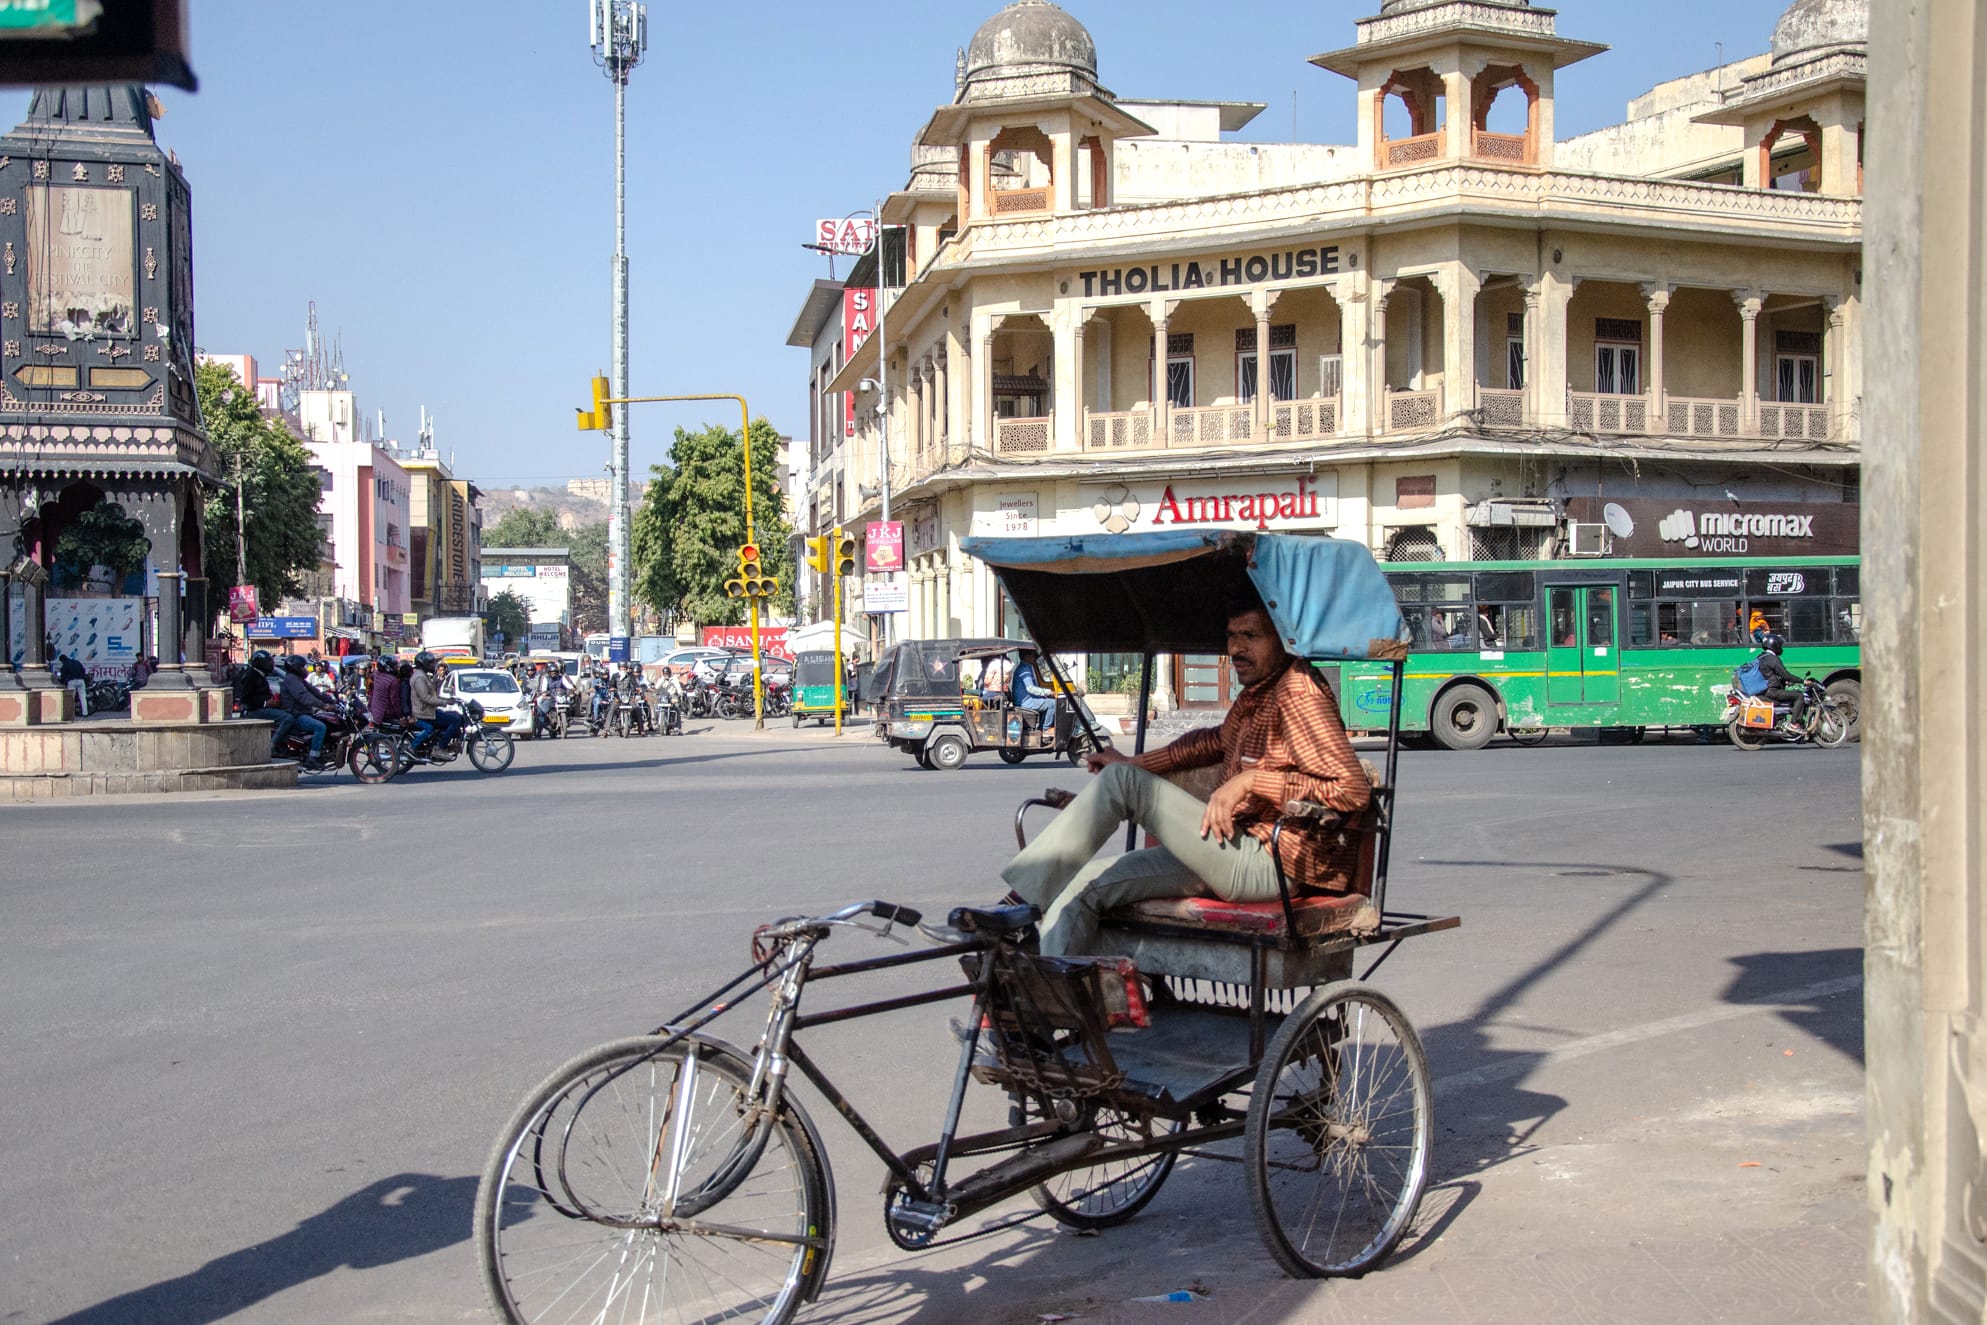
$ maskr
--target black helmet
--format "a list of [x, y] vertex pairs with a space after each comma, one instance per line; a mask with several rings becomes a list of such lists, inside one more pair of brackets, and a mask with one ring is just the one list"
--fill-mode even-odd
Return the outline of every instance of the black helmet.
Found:
[[1758, 645], [1763, 651], [1772, 653], [1776, 656], [1782, 655], [1784, 647], [1784, 638], [1776, 632], [1766, 631], [1758, 634]]
[[302, 656], [293, 654], [286, 654], [282, 660], [282, 666], [286, 671], [300, 676], [306, 674], [308, 670], [308, 664]]
[[249, 657], [249, 665], [266, 676], [274, 672], [274, 658], [267, 650], [257, 650]]
[[406, 680], [410, 679], [413, 673], [414, 669], [412, 665], [403, 661], [398, 664], [396, 671], [397, 677], [402, 680]]
[[439, 660], [437, 655], [427, 650], [422, 650], [415, 655], [414, 665], [424, 671], [433, 672]]

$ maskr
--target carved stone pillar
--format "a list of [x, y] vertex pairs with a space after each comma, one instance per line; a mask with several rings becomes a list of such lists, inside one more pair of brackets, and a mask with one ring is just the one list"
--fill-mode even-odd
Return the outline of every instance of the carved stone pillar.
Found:
[[1444, 303], [1444, 414], [1452, 418], [1476, 409], [1476, 302], [1482, 283], [1480, 277], [1461, 261], [1452, 264], [1441, 273], [1441, 292]]
[[1256, 298], [1254, 311], [1255, 331], [1256, 388], [1253, 403], [1253, 431], [1258, 444], [1269, 440], [1271, 413], [1269, 404], [1270, 320], [1275, 298], [1274, 292], [1263, 292]]
[[0, 690], [12, 691], [24, 688], [15, 670], [12, 657], [10, 608], [11, 604], [11, 579], [6, 567], [0, 565], [0, 650], [5, 650], [0, 655]]
[[1665, 283], [1644, 283], [1639, 287], [1646, 301], [1649, 327], [1649, 361], [1645, 374], [1651, 417], [1651, 432], [1660, 432], [1666, 428], [1666, 390], [1664, 316], [1671, 297], [1671, 287]]
[[1852, 397], [1847, 379], [1849, 366], [1844, 350], [1847, 312], [1841, 297], [1827, 296], [1821, 300], [1826, 319], [1821, 374], [1822, 399], [1828, 410], [1830, 438], [1838, 438], [1843, 435], [1846, 418], [1844, 403]]
[[1372, 432], [1376, 435], [1390, 430], [1388, 396], [1390, 388], [1387, 371], [1387, 313], [1395, 284], [1393, 280], [1374, 281], [1371, 303], [1371, 331], [1368, 341], [1368, 365], [1369, 398], [1372, 415]]
[[1536, 367], [1540, 358], [1543, 341], [1543, 292], [1538, 282], [1525, 286], [1523, 293], [1523, 344], [1525, 357], [1522, 405], [1523, 417], [1527, 424], [1537, 424], [1541, 417], [1540, 403], [1537, 396], [1539, 376]]
[[1167, 446], [1170, 430], [1170, 399], [1167, 360], [1168, 327], [1170, 304], [1164, 300], [1153, 303], [1150, 312], [1153, 328], [1152, 387], [1152, 445], [1158, 449]]
[[1758, 433], [1757, 320], [1764, 302], [1758, 291], [1749, 289], [1732, 291], [1732, 297], [1739, 310], [1742, 321], [1741, 366], [1741, 430], [1744, 435], [1752, 436]]

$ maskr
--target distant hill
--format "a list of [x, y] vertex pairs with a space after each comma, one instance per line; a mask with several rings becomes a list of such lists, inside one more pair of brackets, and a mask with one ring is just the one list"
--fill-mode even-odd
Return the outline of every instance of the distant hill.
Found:
[[[603, 480], [575, 480], [573, 485], [582, 489], [577, 493], [565, 487], [506, 488], [485, 486], [481, 503], [486, 527], [494, 525], [509, 510], [522, 508], [555, 513], [562, 528], [569, 530], [605, 521], [610, 517]], [[647, 484], [630, 482], [631, 504], [639, 507]]]

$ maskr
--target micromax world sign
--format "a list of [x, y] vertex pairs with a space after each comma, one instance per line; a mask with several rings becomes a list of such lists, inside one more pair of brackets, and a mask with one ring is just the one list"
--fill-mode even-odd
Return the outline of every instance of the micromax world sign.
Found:
[[1666, 542], [1679, 542], [1687, 549], [1709, 552], [1746, 552], [1751, 538], [1809, 539], [1813, 537], [1814, 515], [1808, 514], [1700, 512], [1679, 508], [1659, 522], [1659, 535]]

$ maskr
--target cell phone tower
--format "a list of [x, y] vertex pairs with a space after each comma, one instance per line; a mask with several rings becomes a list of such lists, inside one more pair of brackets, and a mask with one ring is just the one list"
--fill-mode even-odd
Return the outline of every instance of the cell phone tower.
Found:
[[[630, 72], [642, 61], [647, 45], [646, 5], [636, 0], [588, 0], [591, 50], [595, 61], [613, 83], [615, 99], [615, 250], [613, 259], [612, 368], [614, 396], [625, 399], [631, 394], [629, 368], [628, 261], [626, 247], [626, 90]], [[611, 482], [608, 563], [608, 634], [626, 637], [631, 633], [629, 468], [630, 462], [629, 408], [625, 406], [615, 412], [611, 444]]]

